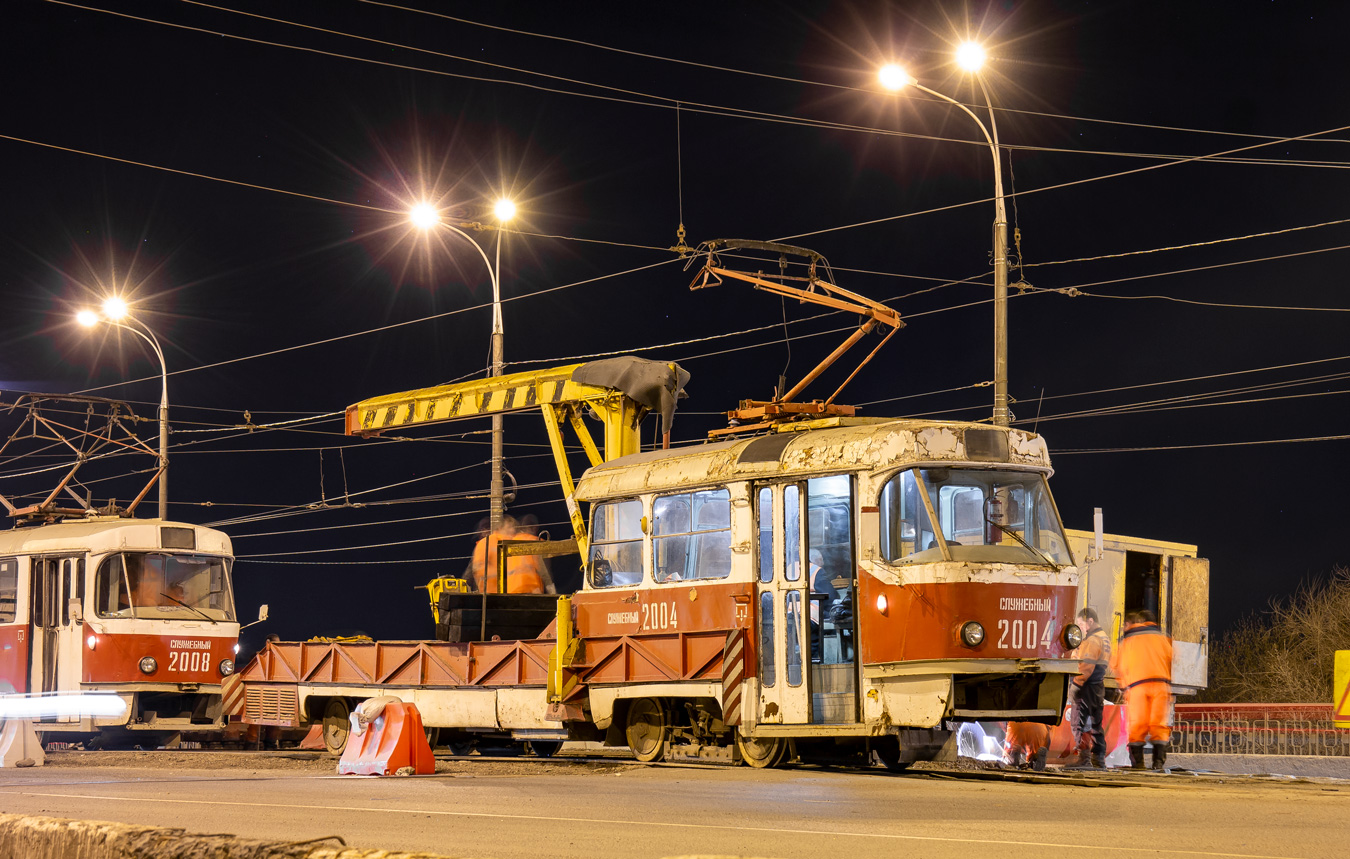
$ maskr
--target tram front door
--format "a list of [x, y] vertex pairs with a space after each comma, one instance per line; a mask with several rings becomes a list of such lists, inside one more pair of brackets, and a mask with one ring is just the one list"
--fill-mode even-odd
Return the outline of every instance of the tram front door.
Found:
[[759, 691], [755, 721], [760, 724], [805, 725], [857, 722], [857, 672], [854, 643], [853, 602], [854, 597], [851, 478], [841, 475], [758, 487], [756, 495], [758, 541], [757, 638]]
[[[84, 560], [80, 558], [34, 557], [31, 563], [31, 635], [31, 659], [30, 690], [50, 693], [80, 689], [81, 630], [78, 621], [70, 615], [70, 601], [82, 594], [84, 582]], [[65, 714], [44, 721], [70, 721], [78, 719], [78, 715]]]

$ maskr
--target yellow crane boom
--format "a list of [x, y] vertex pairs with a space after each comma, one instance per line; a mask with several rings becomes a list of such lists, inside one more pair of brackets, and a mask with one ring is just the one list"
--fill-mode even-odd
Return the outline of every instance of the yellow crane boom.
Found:
[[[592, 465], [640, 451], [639, 429], [641, 421], [652, 409], [660, 409], [667, 420], [673, 413], [673, 405], [689, 375], [678, 366], [628, 357], [512, 374], [373, 397], [346, 408], [345, 434], [372, 437], [396, 429], [537, 409], [542, 413], [579, 552], [585, 557], [589, 546], [585, 520], [575, 499], [574, 482], [563, 441], [562, 426], [569, 423]], [[603, 423], [603, 453], [581, 418], [588, 410]]]

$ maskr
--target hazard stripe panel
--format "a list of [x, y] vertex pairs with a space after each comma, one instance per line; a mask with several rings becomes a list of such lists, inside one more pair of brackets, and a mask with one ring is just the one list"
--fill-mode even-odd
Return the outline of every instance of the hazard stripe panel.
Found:
[[724, 723], [730, 725], [741, 725], [741, 715], [742, 695], [745, 677], [747, 629], [737, 629], [728, 634], [724, 651], [722, 689], [722, 710]]

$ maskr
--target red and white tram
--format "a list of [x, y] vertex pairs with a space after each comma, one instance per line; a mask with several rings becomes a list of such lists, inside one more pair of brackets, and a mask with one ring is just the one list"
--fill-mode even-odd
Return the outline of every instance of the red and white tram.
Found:
[[[140, 520], [108, 516], [91, 516], [79, 520], [23, 527], [0, 533], [0, 693], [27, 695], [36, 729], [52, 736], [100, 733], [158, 739], [176, 732], [222, 727], [221, 682], [233, 672], [239, 632], [231, 587], [232, 547], [226, 534], [206, 527], [156, 519]], [[122, 706], [106, 707], [114, 697]]]
[[[735, 738], [742, 758], [759, 766], [776, 764], [795, 744], [869, 742], [887, 764], [899, 765], [935, 754], [953, 721], [1017, 719], [1057, 723], [1075, 662], [1065, 658], [1082, 636], [1073, 622], [1079, 580], [1047, 482], [1051, 469], [1043, 440], [1023, 430], [953, 422], [832, 418], [788, 425], [755, 438], [628, 455], [590, 468], [577, 484], [576, 498], [592, 504], [586, 585], [574, 598], [577, 637], [589, 645], [576, 670], [587, 691], [588, 717], [599, 727], [623, 723], [628, 745], [643, 759], [659, 758], [672, 734], [715, 742]], [[647, 684], [605, 667], [610, 651], [602, 642], [629, 639], [628, 661], [661, 651], [649, 637], [710, 634], [727, 637], [715, 683], [681, 678], [672, 659], [669, 679]]]

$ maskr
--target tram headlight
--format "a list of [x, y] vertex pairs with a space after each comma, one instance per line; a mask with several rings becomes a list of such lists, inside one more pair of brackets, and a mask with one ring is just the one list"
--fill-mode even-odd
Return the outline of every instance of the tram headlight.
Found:
[[138, 666], [142, 673], [149, 675], [153, 675], [157, 670], [157, 660], [151, 656], [146, 656], [139, 661]]
[[888, 602], [886, 597], [883, 593], [877, 596], [876, 605], [877, 611], [884, 616], [888, 614]]
[[975, 647], [982, 643], [985, 637], [985, 631], [983, 627], [979, 622], [973, 621], [967, 621], [961, 628], [961, 639], [964, 644], [969, 647]]
[[235, 668], [233, 659], [225, 658], [219, 664], [219, 670], [222, 676], [227, 676], [233, 673]]
[[1068, 624], [1063, 631], [1063, 639], [1066, 646], [1072, 649], [1078, 647], [1081, 643], [1083, 639], [1083, 634], [1081, 628], [1075, 624]]
[[96, 649], [97, 641], [97, 637], [92, 634], [87, 637], [86, 642], [87, 646], [90, 651], [94, 651]]

